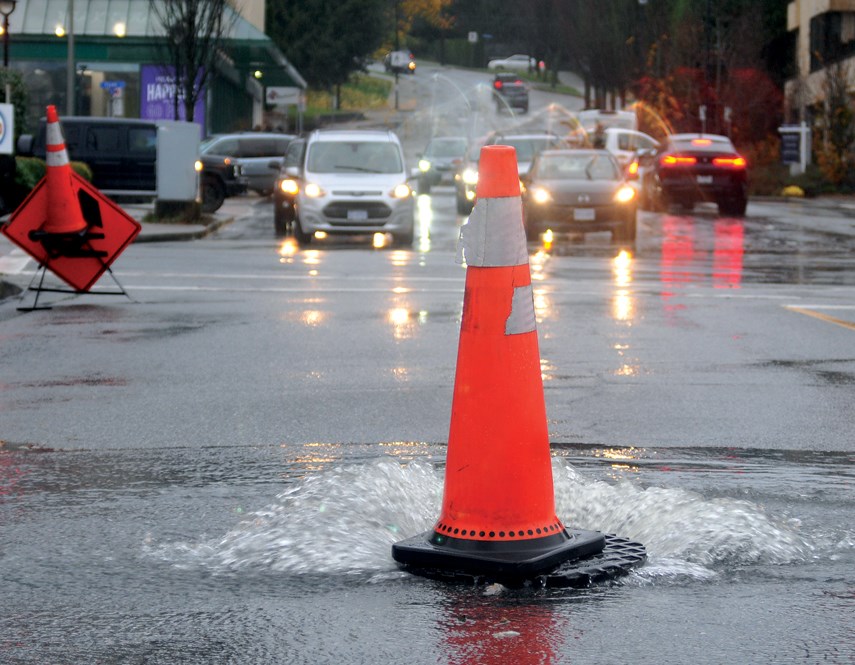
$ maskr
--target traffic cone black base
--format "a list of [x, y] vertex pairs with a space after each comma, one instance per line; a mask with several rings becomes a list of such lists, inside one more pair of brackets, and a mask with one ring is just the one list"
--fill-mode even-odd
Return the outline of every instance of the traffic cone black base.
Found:
[[428, 532], [393, 545], [393, 558], [404, 567], [474, 571], [510, 579], [531, 577], [552, 570], [564, 561], [586, 557], [601, 552], [606, 544], [602, 533], [589, 531], [569, 531], [564, 529], [557, 533], [539, 538], [511, 541], [490, 541], [465, 539], [450, 537], [436, 531]]
[[[502, 543], [501, 551], [484, 552], [484, 542], [463, 541], [459, 539], [448, 539], [441, 545], [431, 544], [438, 534], [430, 532], [393, 544], [393, 557], [406, 572], [436, 580], [468, 584], [500, 583], [511, 588], [527, 586], [554, 588], [582, 588], [622, 576], [645, 563], [647, 557], [644, 545], [614, 535], [588, 531], [565, 531], [568, 537], [563, 546], [538, 554], [529, 550], [509, 551], [508, 543]], [[448, 540], [454, 540], [465, 545], [462, 550], [452, 550]]]

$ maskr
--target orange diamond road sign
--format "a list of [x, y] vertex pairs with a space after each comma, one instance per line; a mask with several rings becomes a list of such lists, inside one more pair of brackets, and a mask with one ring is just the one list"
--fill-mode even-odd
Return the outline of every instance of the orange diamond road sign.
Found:
[[78, 292], [87, 292], [128, 245], [132, 243], [141, 230], [140, 224], [98, 190], [76, 174], [72, 174], [73, 180], [72, 185], [88, 228], [79, 243], [60, 246], [54, 251], [49, 251], [37, 233], [48, 218], [47, 209], [48, 201], [46, 179], [42, 180], [12, 215], [9, 221], [2, 229], [2, 233], [41, 264], [45, 266]]

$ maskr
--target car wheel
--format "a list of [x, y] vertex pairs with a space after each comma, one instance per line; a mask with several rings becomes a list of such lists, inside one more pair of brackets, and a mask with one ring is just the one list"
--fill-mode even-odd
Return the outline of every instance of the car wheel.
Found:
[[313, 235], [304, 231], [300, 222], [299, 216], [295, 216], [293, 223], [293, 234], [296, 241], [299, 245], [308, 245], [312, 240]]
[[651, 209], [656, 212], [662, 213], [668, 211], [670, 202], [668, 197], [664, 190], [660, 189], [654, 191], [653, 195], [650, 198]]
[[414, 228], [412, 225], [407, 231], [396, 233], [393, 235], [394, 244], [398, 246], [412, 246], [414, 239]]
[[719, 202], [719, 212], [723, 215], [739, 217], [744, 216], [747, 208], [747, 200], [745, 196], [741, 195], [736, 195], [735, 197], [723, 200]]
[[274, 202], [274, 227], [276, 235], [280, 237], [287, 235], [289, 225], [290, 225], [294, 218], [293, 209], [290, 205]]
[[648, 210], [650, 205], [649, 201], [649, 197], [646, 189], [642, 187], [638, 192], [638, 204], [640, 209], [644, 210]]
[[540, 232], [539, 225], [536, 220], [531, 217], [524, 208], [523, 215], [523, 221], [525, 236], [527, 241], [538, 241], [540, 238]]
[[468, 201], [465, 197], [458, 194], [456, 198], [456, 203], [457, 213], [461, 215], [467, 215], [471, 213], [473, 206], [472, 202]]
[[202, 191], [202, 203], [201, 208], [204, 213], [212, 213], [219, 209], [222, 205], [226, 196], [226, 192], [225, 187], [220, 180], [212, 176], [207, 176], [203, 178], [201, 187]]
[[635, 243], [637, 236], [637, 214], [634, 213], [624, 221], [621, 227], [612, 230], [612, 243]]

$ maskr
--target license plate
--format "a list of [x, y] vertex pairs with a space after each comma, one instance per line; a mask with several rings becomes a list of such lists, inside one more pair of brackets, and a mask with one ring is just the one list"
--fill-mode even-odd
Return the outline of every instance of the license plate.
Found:
[[595, 221], [595, 210], [590, 208], [581, 208], [574, 210], [574, 220], [579, 221]]
[[713, 184], [713, 175], [698, 175], [697, 178], [697, 183], [702, 185], [707, 184]]
[[347, 219], [351, 221], [363, 221], [368, 219], [368, 211], [361, 209], [350, 209], [347, 213]]

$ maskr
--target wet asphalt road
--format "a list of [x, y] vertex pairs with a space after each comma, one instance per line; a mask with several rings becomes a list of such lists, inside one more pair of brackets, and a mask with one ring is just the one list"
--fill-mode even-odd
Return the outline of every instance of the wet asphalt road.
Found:
[[[236, 220], [203, 241], [133, 245], [113, 267], [130, 296], [52, 296], [53, 310], [21, 314], [12, 299], [0, 303], [0, 663], [817, 663], [855, 662], [855, 470], [852, 406], [855, 395], [855, 242], [848, 214], [803, 205], [751, 201], [746, 219], [726, 219], [703, 207], [690, 216], [642, 214], [636, 247], [614, 247], [603, 234], [529, 247], [558, 514], [569, 526], [618, 533], [647, 545], [649, 563], [616, 583], [575, 591], [448, 586], [399, 573], [390, 557], [391, 543], [429, 529], [439, 514], [465, 272], [454, 260], [458, 225], [450, 189], [419, 198], [419, 233], [412, 249], [373, 249], [364, 242], [327, 242], [299, 251], [273, 237], [271, 203], [251, 198], [226, 202]], [[410, 122], [409, 150], [416, 150], [419, 122]], [[26, 286], [34, 267], [6, 278]]]
[[13, 301], [0, 305], [2, 448], [0, 452], [0, 580], [5, 609], [0, 621], [0, 661], [12, 663], [379, 663], [852, 662], [855, 471], [852, 444], [852, 241], [786, 225], [773, 204], [752, 206], [747, 220], [723, 220], [706, 210], [692, 217], [643, 215], [638, 245], [630, 257], [597, 235], [531, 251], [558, 514], [571, 526], [617, 533], [646, 543], [649, 564], [617, 583], [574, 592], [451, 587], [400, 574], [388, 554], [393, 541], [427, 530], [438, 516], [464, 272], [454, 261], [455, 218], [450, 193], [437, 191], [429, 203], [431, 231], [411, 250], [374, 250], [361, 243], [333, 243], [294, 253], [273, 238], [269, 203], [255, 200], [235, 222], [202, 242], [133, 245], [115, 267], [132, 298], [97, 296], [67, 298], [47, 312], [16, 313]]

